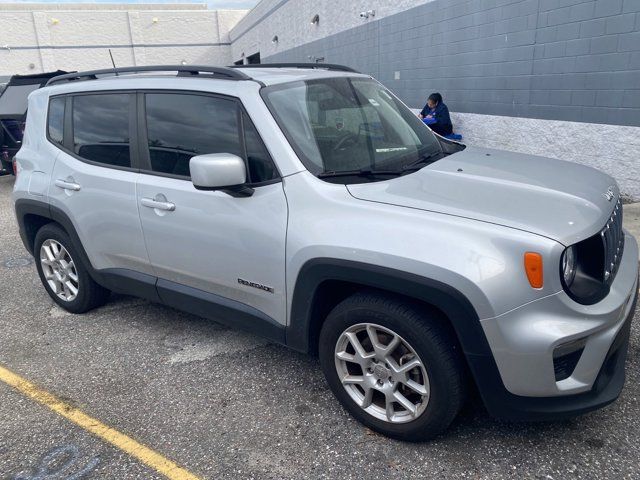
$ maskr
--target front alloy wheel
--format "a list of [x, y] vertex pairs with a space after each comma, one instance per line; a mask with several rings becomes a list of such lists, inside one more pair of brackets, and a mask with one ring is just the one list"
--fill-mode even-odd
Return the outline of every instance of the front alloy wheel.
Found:
[[373, 323], [360, 323], [350, 327], [342, 333], [337, 342], [335, 352], [335, 364], [341, 383], [351, 398], [368, 413], [378, 419], [393, 423], [405, 423], [416, 419], [423, 413], [429, 403], [429, 379], [425, 366], [411, 345], [403, 338], [389, 329]]
[[437, 310], [402, 297], [382, 292], [359, 292], [345, 299], [333, 308], [323, 323], [319, 336], [318, 351], [323, 372], [332, 391], [343, 406], [357, 419], [368, 427], [390, 437], [410, 441], [428, 440], [441, 433], [448, 427], [459, 411], [465, 398], [464, 362], [453, 331], [447, 319]]

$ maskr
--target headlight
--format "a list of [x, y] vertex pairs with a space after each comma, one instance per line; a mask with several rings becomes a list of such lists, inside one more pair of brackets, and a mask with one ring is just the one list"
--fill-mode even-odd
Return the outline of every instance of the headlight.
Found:
[[561, 263], [561, 269], [563, 277], [564, 284], [567, 288], [571, 287], [576, 275], [577, 261], [576, 246], [572, 246], [567, 248], [564, 252], [562, 256]]

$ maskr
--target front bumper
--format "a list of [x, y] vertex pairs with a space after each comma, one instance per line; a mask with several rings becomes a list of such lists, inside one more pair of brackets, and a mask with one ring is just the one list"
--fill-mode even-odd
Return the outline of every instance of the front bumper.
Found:
[[[471, 355], [469, 360], [485, 403], [490, 412], [501, 418], [520, 420], [527, 419], [547, 419], [569, 416], [596, 409], [614, 401], [624, 385], [624, 368], [630, 328], [638, 297], [638, 247], [634, 237], [627, 235], [625, 251], [618, 273], [608, 296], [596, 305], [586, 306], [575, 303], [563, 291], [527, 304], [503, 315], [481, 322], [493, 355]], [[576, 340], [584, 341], [584, 349], [570, 376], [557, 381], [554, 370], [553, 351], [559, 346]]]

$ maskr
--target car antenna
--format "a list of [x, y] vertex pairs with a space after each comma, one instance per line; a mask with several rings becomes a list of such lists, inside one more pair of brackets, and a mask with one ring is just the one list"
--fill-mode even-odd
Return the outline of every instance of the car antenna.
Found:
[[114, 59], [112, 53], [111, 49], [108, 49], [111, 60], [114, 70], [115, 75], [118, 76], [119, 76], [118, 72], [117, 71]]

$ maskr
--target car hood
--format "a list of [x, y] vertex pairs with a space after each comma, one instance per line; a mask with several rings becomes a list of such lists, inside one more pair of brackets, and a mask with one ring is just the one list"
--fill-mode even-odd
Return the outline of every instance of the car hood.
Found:
[[[595, 169], [566, 161], [504, 151], [468, 147], [462, 151], [448, 156], [425, 167], [414, 173], [383, 182], [347, 185], [350, 194], [359, 199], [463, 217], [501, 225], [534, 233], [553, 239], [565, 245], [569, 245], [589, 237], [603, 228], [619, 197], [619, 192], [615, 179]], [[608, 190], [613, 192], [611, 199], [606, 198]]]

